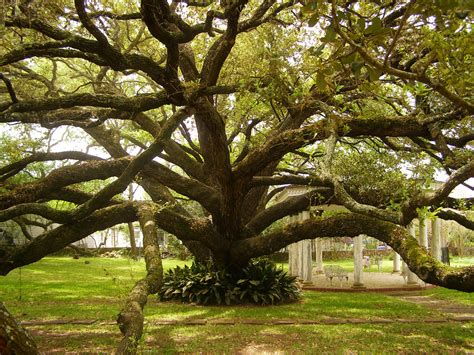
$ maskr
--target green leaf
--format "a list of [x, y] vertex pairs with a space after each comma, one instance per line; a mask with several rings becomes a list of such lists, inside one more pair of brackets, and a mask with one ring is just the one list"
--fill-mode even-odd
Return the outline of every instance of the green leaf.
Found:
[[364, 19], [363, 18], [359, 18], [357, 22], [358, 27], [361, 32], [364, 32], [366, 23]]
[[366, 68], [368, 73], [369, 79], [369, 81], [374, 82], [372, 81], [377, 81], [382, 74], [382, 72], [376, 68], [375, 68], [368, 66]]
[[363, 62], [353, 62], [351, 65], [351, 70], [355, 76], [359, 76], [361, 72], [361, 70], [365, 63]]
[[326, 77], [324, 73], [320, 72], [319, 74], [318, 72], [316, 79], [316, 83], [315, 83], [317, 87], [320, 91], [325, 91], [327, 87], [327, 83], [325, 79], [325, 77]]
[[331, 25], [330, 25], [324, 30], [326, 31], [325, 36], [322, 40], [322, 41], [327, 42], [333, 42], [336, 38], [337, 33]]
[[384, 28], [383, 27], [382, 21], [378, 18], [374, 18], [372, 21], [372, 23], [365, 29], [364, 33], [368, 35], [373, 34], [378, 34], [382, 32]]
[[316, 48], [312, 47], [310, 50], [310, 54], [313, 56], [320, 56], [322, 53], [326, 45], [324, 42], [323, 44], [322, 44]]
[[356, 60], [357, 53], [355, 52], [351, 53], [351, 54], [341, 58], [340, 60], [342, 64], [350, 64]]
[[318, 13], [317, 12], [313, 14], [308, 21], [308, 26], [310, 27], [314, 27], [318, 22], [320, 17]]

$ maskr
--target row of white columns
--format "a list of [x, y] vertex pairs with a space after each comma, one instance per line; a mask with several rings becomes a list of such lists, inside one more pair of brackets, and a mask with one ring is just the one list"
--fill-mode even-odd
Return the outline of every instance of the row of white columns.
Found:
[[[437, 260], [441, 260], [441, 222], [437, 217], [431, 221], [432, 234], [431, 243], [429, 243], [428, 230], [428, 224], [426, 219], [419, 219], [419, 231], [417, 240], [421, 246], [430, 251], [432, 256]], [[418, 285], [419, 278], [412, 272], [408, 268], [405, 262], [403, 262], [402, 269], [406, 270], [407, 286]], [[393, 273], [400, 272], [400, 264], [401, 262], [399, 254], [395, 253], [393, 263]], [[408, 227], [410, 235], [416, 238], [416, 233], [415, 226], [412, 222]]]
[[[313, 246], [311, 240], [302, 240], [289, 246], [289, 273], [300, 278], [305, 283], [312, 284], [312, 252]], [[363, 235], [353, 238], [354, 242], [353, 253], [354, 251], [354, 279], [353, 288], [364, 288], [363, 275]], [[434, 258], [441, 260], [441, 227], [439, 218], [435, 218], [432, 223], [431, 253]], [[408, 268], [405, 262], [402, 262], [399, 254], [395, 253], [393, 261], [393, 273], [400, 272], [400, 268], [406, 271], [407, 283], [408, 286], [417, 285], [419, 278], [412, 272]], [[428, 228], [426, 220], [419, 220], [419, 230], [418, 241], [420, 245], [428, 249]], [[322, 240], [318, 238], [315, 242], [316, 260], [316, 273], [323, 273]], [[299, 215], [290, 217], [290, 223], [304, 220], [309, 218], [309, 211], [303, 211]], [[410, 234], [416, 238], [415, 227], [412, 222], [408, 228]]]
[[[308, 239], [309, 240], [304, 240], [294, 243], [289, 246], [289, 272], [291, 275], [299, 277], [304, 283], [311, 284], [312, 282], [312, 241]], [[299, 215], [290, 217], [290, 222], [292, 223], [304, 220], [309, 219], [310, 216], [309, 211], [302, 211]], [[321, 256], [321, 265], [322, 263], [322, 254]]]

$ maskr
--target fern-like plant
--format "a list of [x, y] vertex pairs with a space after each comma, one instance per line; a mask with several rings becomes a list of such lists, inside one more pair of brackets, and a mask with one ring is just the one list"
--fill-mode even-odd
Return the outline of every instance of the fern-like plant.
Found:
[[160, 296], [161, 300], [175, 300], [188, 303], [207, 304], [224, 304], [252, 303], [261, 305], [285, 303], [295, 301], [299, 298], [300, 292], [296, 282], [296, 278], [279, 269], [270, 261], [266, 259], [258, 259], [252, 261], [238, 272], [231, 272], [226, 269], [219, 269], [211, 264], [205, 264], [193, 263], [190, 267], [186, 266], [182, 268], [176, 267], [165, 274], [164, 281]]

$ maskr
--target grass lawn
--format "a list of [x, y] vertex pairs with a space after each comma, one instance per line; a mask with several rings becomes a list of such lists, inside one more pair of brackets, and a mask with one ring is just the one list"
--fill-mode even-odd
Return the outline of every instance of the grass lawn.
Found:
[[[161, 303], [152, 295], [145, 310], [146, 322], [142, 348], [153, 353], [199, 352], [221, 353], [304, 352], [302, 353], [367, 351], [374, 352], [474, 352], [474, 323], [422, 323], [425, 319], [441, 317], [436, 311], [389, 295], [370, 293], [328, 293], [304, 292], [300, 303], [279, 306], [257, 307], [245, 306], [223, 307], [207, 307], [174, 303]], [[124, 259], [48, 257], [35, 264], [14, 271], [5, 277], [0, 277], [0, 298], [11, 312], [22, 321], [56, 319], [83, 319], [98, 320], [94, 325], [28, 325], [43, 352], [112, 352], [120, 336], [118, 328], [113, 323], [131, 286], [144, 275], [144, 262]], [[271, 325], [266, 324], [246, 325], [238, 322], [247, 319], [266, 321], [274, 319], [297, 320], [323, 320], [328, 318], [364, 319], [369, 321], [363, 324]], [[422, 294], [462, 303], [473, 303], [472, 294], [436, 288]], [[236, 320], [236, 325], [156, 325], [156, 321], [165, 320], [183, 321], [203, 318], [213, 320]], [[418, 320], [420, 323], [370, 324], [370, 320], [376, 320], [380, 318]], [[180, 261], [165, 259], [164, 268], [185, 264]]]

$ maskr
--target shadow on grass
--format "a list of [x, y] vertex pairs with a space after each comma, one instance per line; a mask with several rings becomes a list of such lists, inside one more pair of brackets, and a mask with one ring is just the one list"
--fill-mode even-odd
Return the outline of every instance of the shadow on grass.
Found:
[[262, 351], [273, 352], [294, 353], [349, 352], [354, 351], [359, 352], [384, 353], [392, 351], [401, 352], [431, 352], [435, 353], [454, 352], [461, 353], [473, 350], [472, 337], [472, 328], [465, 328], [449, 324], [416, 326], [403, 324], [389, 325], [307, 325], [291, 326], [259, 325], [250, 326], [246, 325], [222, 326], [169, 326], [147, 327], [146, 332], [144, 349], [155, 349], [160, 353], [175, 352], [196, 353], [200, 352], [209, 353], [257, 353]]

